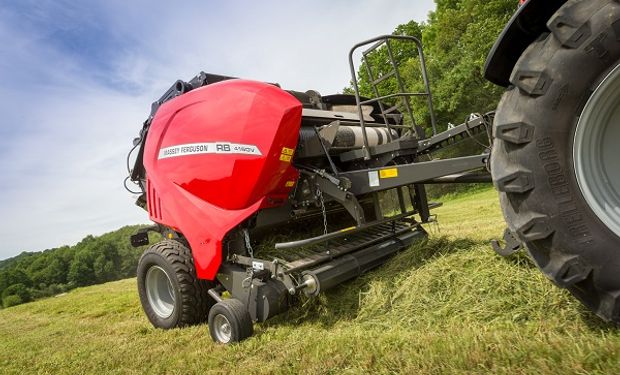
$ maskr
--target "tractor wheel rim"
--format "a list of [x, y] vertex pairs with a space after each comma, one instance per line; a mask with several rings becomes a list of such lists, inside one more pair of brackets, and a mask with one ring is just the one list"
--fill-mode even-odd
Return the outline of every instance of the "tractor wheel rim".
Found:
[[214, 318], [213, 325], [215, 335], [218, 341], [222, 343], [227, 343], [231, 340], [232, 334], [232, 329], [231, 325], [229, 321], [225, 316], [221, 314], [217, 314]]
[[591, 95], [582, 112], [578, 122], [574, 138], [573, 155], [576, 177], [581, 191], [587, 204], [602, 222], [616, 235], [620, 237], [620, 65], [617, 65], [605, 78]]
[[150, 305], [157, 316], [163, 319], [170, 317], [174, 313], [175, 299], [175, 292], [171, 281], [167, 273], [159, 266], [154, 265], [147, 271], [145, 284], [147, 297]]

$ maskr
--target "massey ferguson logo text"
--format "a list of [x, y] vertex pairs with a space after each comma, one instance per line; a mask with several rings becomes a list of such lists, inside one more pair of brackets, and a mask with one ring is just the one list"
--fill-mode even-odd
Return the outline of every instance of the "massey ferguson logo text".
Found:
[[261, 156], [262, 155], [257, 146], [253, 145], [240, 144], [225, 142], [210, 142], [208, 143], [195, 143], [172, 146], [160, 149], [158, 159], [199, 154], [240, 154]]

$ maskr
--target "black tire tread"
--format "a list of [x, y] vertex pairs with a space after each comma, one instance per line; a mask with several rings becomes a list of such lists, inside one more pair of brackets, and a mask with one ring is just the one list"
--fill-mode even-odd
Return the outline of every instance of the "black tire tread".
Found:
[[[527, 110], [532, 102], [546, 95], [554, 81], [553, 73], [548, 67], [555, 53], [591, 53], [590, 45], [595, 44], [596, 31], [590, 18], [605, 7], [618, 7], [618, 1], [610, 0], [576, 1], [568, 0], [547, 23], [551, 33], [543, 35], [526, 49], [515, 66], [509, 82], [517, 89], [510, 88], [503, 96], [498, 107], [494, 129], [494, 147], [492, 155], [492, 172], [495, 185], [499, 192], [502, 209], [508, 225], [526, 245], [540, 269], [559, 286], [567, 288], [580, 300], [605, 320], [620, 323], [620, 289], [610, 290], [597, 284], [592, 277], [599, 264], [593, 264], [592, 258], [572, 253], [554, 245], [553, 239], [555, 231], [550, 215], [540, 211], [536, 203], [540, 196], [531, 176], [532, 158], [527, 155], [533, 148], [525, 149], [533, 140], [532, 136], [539, 128], [550, 125], [532, 118]], [[614, 29], [613, 25], [620, 20], [601, 27]], [[608, 14], [616, 14], [618, 10], [610, 8]]]
[[231, 343], [239, 342], [253, 335], [253, 322], [245, 304], [239, 300], [234, 298], [229, 298], [216, 303], [209, 313], [209, 327], [211, 336], [214, 341], [218, 341], [213, 331], [212, 325], [213, 319], [217, 314], [223, 314], [226, 316], [233, 327], [233, 335], [231, 339]]
[[212, 286], [210, 282], [198, 278], [196, 274], [193, 257], [189, 248], [180, 242], [175, 240], [163, 240], [149, 247], [143, 254], [140, 261], [149, 254], [156, 254], [164, 258], [174, 271], [181, 292], [182, 306], [181, 315], [177, 327], [181, 327], [198, 324], [205, 322], [207, 318], [209, 310], [213, 303], [213, 299], [208, 295], [208, 291]]

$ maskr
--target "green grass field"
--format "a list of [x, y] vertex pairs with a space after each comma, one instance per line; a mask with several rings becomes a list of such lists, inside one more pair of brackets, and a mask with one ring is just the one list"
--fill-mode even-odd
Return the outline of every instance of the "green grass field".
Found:
[[238, 345], [224, 346], [212, 344], [206, 325], [168, 331], [154, 330], [141, 311], [134, 279], [74, 290], [68, 294], [6, 309], [0, 311], [0, 374], [156, 373], [175, 374], [211, 373], [306, 373], [310, 374], [405, 373], [538, 373], [620, 374], [620, 330], [605, 324], [588, 312], [565, 291], [554, 286], [523, 256], [504, 259], [495, 255], [488, 244], [490, 239], [500, 236], [504, 226], [495, 191], [487, 190], [447, 200], [436, 210], [441, 228], [430, 227], [430, 239], [402, 253], [379, 269], [256, 327], [254, 336]]

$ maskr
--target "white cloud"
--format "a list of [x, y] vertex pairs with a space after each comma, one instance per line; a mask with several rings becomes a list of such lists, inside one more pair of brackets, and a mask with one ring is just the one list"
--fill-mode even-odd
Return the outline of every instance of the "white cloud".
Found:
[[[0, 260], [26, 250], [38, 250], [77, 242], [87, 234], [98, 234], [129, 224], [147, 221], [146, 213], [134, 206], [132, 197], [121, 185], [125, 173], [125, 156], [153, 101], [177, 78], [189, 79], [200, 70], [280, 83], [284, 88], [302, 90], [314, 89], [326, 94], [341, 90], [349, 81], [347, 53], [354, 43], [378, 34], [390, 33], [396, 25], [414, 19], [422, 21], [433, 6], [432, 0], [383, 2], [376, 0], [363, 2], [331, 1], [297, 2], [271, 1], [252, 2], [194, 1], [171, 3], [115, 1], [77, 5], [70, 2], [33, 4], [29, 22], [44, 28], [11, 27], [13, 14], [5, 9], [0, 12], [0, 81], [0, 110], [4, 114], [0, 124], [0, 171], [0, 235], [4, 239], [0, 251]], [[82, 31], [80, 24], [72, 31], [72, 23], [81, 17], [97, 27], [92, 49], [103, 37], [118, 43], [118, 48], [106, 52], [107, 61], [93, 61], [52, 41], [56, 34], [45, 28], [59, 28], [68, 33]], [[55, 22], [55, 12], [61, 14]]]

